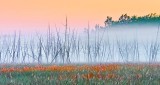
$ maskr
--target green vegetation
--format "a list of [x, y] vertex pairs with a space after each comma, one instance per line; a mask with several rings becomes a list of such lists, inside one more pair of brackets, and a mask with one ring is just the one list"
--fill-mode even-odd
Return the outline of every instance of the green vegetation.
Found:
[[113, 17], [107, 16], [107, 18], [104, 23], [105, 23], [106, 28], [107, 27], [110, 26], [125, 25], [127, 24], [128, 25], [143, 24], [159, 24], [160, 22], [160, 15], [157, 15], [156, 13], [152, 13], [144, 16], [139, 16], [133, 15], [135, 16], [129, 16], [126, 14], [122, 14], [117, 21], [115, 21], [111, 18]]
[[65, 71], [61, 72], [62, 71], [38, 71], [24, 72], [20, 72], [2, 73], [0, 75], [0, 85], [159, 85], [160, 83], [160, 70], [159, 65], [150, 65], [152, 66], [144, 65], [122, 65], [120, 69], [116, 69], [111, 71], [103, 71], [99, 72], [86, 70]]

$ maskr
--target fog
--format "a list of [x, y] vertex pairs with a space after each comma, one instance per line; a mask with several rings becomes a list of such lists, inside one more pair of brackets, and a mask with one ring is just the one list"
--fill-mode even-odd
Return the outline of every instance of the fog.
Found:
[[34, 34], [28, 35], [26, 35], [18, 33], [7, 35], [1, 35], [0, 41], [0, 63], [44, 63], [51, 64], [56, 63], [54, 64], [61, 63], [104, 63], [121, 62], [125, 63], [132, 62], [130, 63], [153, 62], [158, 62], [160, 61], [159, 52], [160, 51], [159, 44], [160, 46], [159, 39], [160, 36], [159, 31], [159, 27], [155, 25], [150, 25], [152, 26], [123, 26], [109, 27], [101, 29], [85, 31], [81, 32], [79, 31], [66, 29], [62, 32], [57, 30], [57, 31], [50, 29], [44, 33], [40, 33], [38, 32]]

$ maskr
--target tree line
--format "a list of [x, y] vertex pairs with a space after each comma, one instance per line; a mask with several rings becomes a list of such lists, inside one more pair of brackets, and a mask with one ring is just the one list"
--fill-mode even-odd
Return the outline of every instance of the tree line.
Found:
[[105, 27], [113, 26], [118, 25], [123, 25], [128, 24], [126, 25], [133, 24], [155, 24], [160, 23], [160, 15], [159, 15], [155, 13], [151, 13], [143, 16], [139, 16], [133, 15], [134, 16], [129, 16], [126, 14], [122, 14], [119, 18], [118, 20], [114, 21], [112, 17], [108, 16], [107, 17], [105, 21], [104, 20]]

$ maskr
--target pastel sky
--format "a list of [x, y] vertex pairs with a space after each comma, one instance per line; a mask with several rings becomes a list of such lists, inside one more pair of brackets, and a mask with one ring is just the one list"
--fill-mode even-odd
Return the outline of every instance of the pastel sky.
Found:
[[104, 26], [104, 21], [107, 15], [111, 16], [114, 18], [112, 19], [117, 19], [121, 14], [128, 13], [128, 15], [145, 15], [149, 13], [155, 13], [160, 14], [160, 0], [0, 0], [0, 32], [8, 32], [16, 30], [26, 31], [28, 32], [37, 30], [42, 31], [46, 30], [47, 28], [48, 23], [50, 23], [52, 28], [56, 27], [55, 26], [55, 25], [60, 28], [63, 28], [65, 23], [65, 19], [66, 15], [68, 17], [68, 21], [69, 27], [73, 28], [82, 29], [86, 27], [89, 20], [91, 27], [94, 27], [96, 23], [97, 24]]

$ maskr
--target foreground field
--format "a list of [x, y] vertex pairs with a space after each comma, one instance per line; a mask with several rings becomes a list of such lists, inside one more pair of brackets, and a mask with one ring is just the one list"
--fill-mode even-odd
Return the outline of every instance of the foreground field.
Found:
[[97, 65], [48, 65], [42, 66], [38, 65], [34, 66], [33, 65], [29, 66], [30, 65], [24, 66], [20, 65], [12, 66], [8, 66], [4, 65], [0, 67], [0, 85], [159, 85], [160, 83], [160, 64], [101, 64]]

